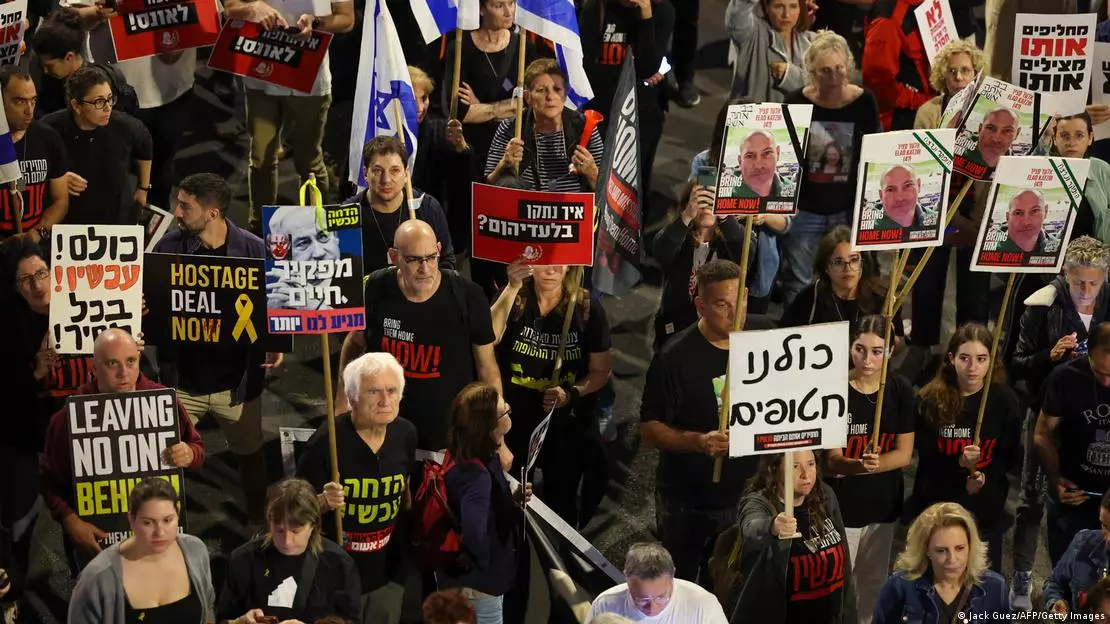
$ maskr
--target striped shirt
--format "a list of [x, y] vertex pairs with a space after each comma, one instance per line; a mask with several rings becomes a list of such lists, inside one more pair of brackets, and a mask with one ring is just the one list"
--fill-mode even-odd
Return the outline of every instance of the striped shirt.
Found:
[[[567, 152], [563, 130], [556, 132], [536, 135], [536, 166], [539, 170], [539, 185], [531, 163], [521, 163], [525, 168], [521, 173], [521, 178], [532, 188], [553, 192], [592, 192], [585, 177], [569, 173], [570, 156]], [[495, 134], [487, 158], [485, 173], [487, 179], [497, 166], [514, 134], [515, 120], [511, 118], [502, 121]], [[599, 131], [595, 128], [592, 133], [587, 147], [600, 170], [603, 153], [603, 143]]]

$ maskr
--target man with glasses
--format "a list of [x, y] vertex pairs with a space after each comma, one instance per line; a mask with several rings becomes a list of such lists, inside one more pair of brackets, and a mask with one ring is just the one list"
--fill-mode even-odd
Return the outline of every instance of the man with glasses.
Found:
[[[347, 334], [340, 356], [340, 369], [363, 353], [380, 351], [392, 354], [403, 367], [409, 389], [400, 414], [417, 426], [420, 448], [434, 450], [445, 449], [451, 402], [459, 391], [470, 382], [481, 381], [501, 391], [501, 378], [494, 354], [494, 334], [487, 300], [478, 285], [452, 272], [439, 270], [442, 247], [428, 222], [417, 219], [404, 221], [397, 227], [389, 257], [393, 266], [376, 271], [367, 278], [365, 289], [366, 313], [366, 331]], [[347, 409], [347, 399], [341, 378], [336, 403], [337, 413]]]
[[[0, 192], [0, 239], [14, 234], [19, 228], [30, 241], [38, 243], [49, 236], [50, 228], [65, 218], [68, 206], [68, 194], [66, 180], [66, 151], [61, 138], [55, 130], [34, 118], [37, 101], [36, 85], [29, 74], [13, 64], [0, 69], [0, 88], [2, 92], [5, 115], [20, 167], [21, 177], [17, 183], [19, 194]], [[20, 227], [16, 225], [17, 209], [22, 211]]]
[[594, 600], [587, 620], [592, 621], [603, 613], [617, 614], [639, 621], [648, 618], [655, 624], [682, 624], [696, 622], [700, 624], [724, 624], [728, 622], [718, 599], [710, 592], [691, 582], [675, 578], [675, 565], [669, 552], [659, 543], [639, 543], [631, 546], [626, 555], [624, 571], [627, 581], [605, 591]]
[[[405, 201], [405, 187], [409, 177], [406, 167], [407, 151], [399, 139], [391, 136], [379, 136], [368, 142], [363, 149], [364, 176], [368, 188], [348, 199], [344, 203], [358, 203], [362, 209], [363, 253], [364, 275], [390, 265], [388, 254], [397, 227], [410, 217]], [[439, 269], [455, 269], [455, 258], [449, 229], [444, 211], [436, 198], [415, 189], [413, 191], [416, 217], [430, 225], [442, 246], [439, 261]]]
[[[114, 108], [116, 97], [105, 74], [95, 67], [85, 66], [73, 73], [65, 82], [69, 109], [56, 111], [43, 118], [43, 122], [59, 133], [68, 150], [70, 169], [66, 176], [70, 199], [65, 223], [86, 224], [134, 224], [138, 222], [139, 208], [147, 205], [147, 193], [150, 189], [153, 142], [148, 129], [135, 118]], [[129, 190], [129, 172], [133, 169], [138, 173], [138, 186]]]

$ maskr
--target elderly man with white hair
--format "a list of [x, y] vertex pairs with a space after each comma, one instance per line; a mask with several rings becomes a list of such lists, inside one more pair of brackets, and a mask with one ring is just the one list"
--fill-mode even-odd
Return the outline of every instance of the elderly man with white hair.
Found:
[[613, 587], [599, 595], [592, 604], [589, 621], [594, 622], [602, 614], [612, 613], [630, 618], [634, 621], [656, 624], [683, 624], [696, 622], [700, 624], [728, 624], [721, 605], [713, 594], [692, 582], [674, 578], [675, 566], [670, 554], [660, 543], [639, 543], [632, 545], [626, 555], [624, 570], [627, 582]]
[[[404, 591], [403, 583], [396, 580], [399, 572], [387, 556], [388, 547], [409, 487], [409, 475], [414, 465], [417, 436], [416, 429], [411, 422], [398, 416], [405, 384], [404, 371], [396, 359], [388, 353], [376, 352], [362, 355], [348, 363], [342, 370], [343, 387], [351, 410], [335, 418], [336, 452], [340, 477], [339, 483], [331, 481], [330, 457], [326, 423], [309, 440], [297, 466], [297, 475], [307, 480], [320, 492], [319, 500], [326, 513], [322, 521], [325, 536], [342, 545], [354, 560], [361, 580], [363, 624], [398, 623]], [[335, 535], [334, 511], [343, 507], [343, 536]]]

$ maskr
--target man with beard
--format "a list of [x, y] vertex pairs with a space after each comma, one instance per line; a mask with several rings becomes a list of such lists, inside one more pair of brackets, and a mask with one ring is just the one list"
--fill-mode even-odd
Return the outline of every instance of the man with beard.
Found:
[[[261, 405], [260, 397], [266, 369], [280, 366], [282, 354], [268, 354], [257, 344], [250, 346], [223, 346], [161, 345], [158, 354], [163, 382], [178, 389], [178, 395], [194, 422], [206, 414], [214, 416], [227, 439], [229, 448], [238, 458], [249, 520], [262, 524], [267, 480], [265, 457], [262, 450]], [[185, 177], [180, 183], [174, 215], [179, 229], [168, 232], [155, 247], [154, 251], [164, 253], [247, 258], [263, 258], [265, 249], [262, 240], [247, 230], [236, 226], [226, 215], [231, 199], [231, 190], [224, 179], [210, 172]]]
[[997, 246], [997, 251], [1010, 252], [1039, 253], [1043, 252], [1046, 238], [1042, 228], [1046, 216], [1047, 206], [1043, 195], [1035, 189], [1027, 189], [1014, 196], [1010, 201], [1007, 213], [1007, 237]]
[[997, 167], [1000, 158], [1008, 153], [1020, 130], [1020, 121], [1016, 112], [1006, 107], [998, 107], [985, 115], [980, 123], [976, 148], [967, 154], [968, 160], [992, 169]]
[[5, 114], [22, 176], [18, 183], [20, 198], [9, 192], [0, 193], [0, 239], [17, 233], [16, 211], [22, 209], [22, 230], [29, 239], [36, 243], [49, 236], [49, 228], [65, 219], [68, 206], [68, 195], [65, 175], [67, 166], [64, 142], [56, 131], [34, 118], [37, 101], [37, 90], [31, 76], [17, 66], [9, 65], [0, 70], [0, 92], [2, 92]]
[[755, 130], [744, 139], [738, 158], [738, 162], [742, 180], [742, 184], [734, 192], [734, 197], [743, 198], [778, 196], [781, 192], [783, 184], [777, 173], [777, 162], [780, 155], [780, 150], [773, 136], [767, 131]]

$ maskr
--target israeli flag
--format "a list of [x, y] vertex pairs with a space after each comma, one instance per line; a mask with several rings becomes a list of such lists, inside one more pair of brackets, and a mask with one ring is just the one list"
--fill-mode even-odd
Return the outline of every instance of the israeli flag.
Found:
[[6, 183], [18, 180], [22, 177], [21, 171], [13, 141], [11, 136], [6, 118], [0, 114], [0, 183]]
[[457, 28], [464, 30], [476, 30], [479, 26], [479, 0], [412, 0], [412, 10], [426, 43], [430, 43]]
[[403, 51], [385, 0], [369, 0], [365, 12], [359, 64], [360, 71], [356, 87], [349, 151], [350, 179], [356, 180], [360, 188], [367, 187], [363, 174], [362, 151], [365, 143], [380, 135], [397, 136], [399, 132], [395, 107], [399, 101], [403, 113], [402, 126], [404, 142], [409, 154], [408, 167], [411, 173], [417, 149], [418, 114], [416, 101]]
[[517, 0], [516, 23], [525, 29], [551, 41], [555, 44], [556, 61], [568, 78], [568, 92], [567, 105], [579, 109], [595, 96], [583, 67], [583, 55], [576, 14], [573, 0]]

